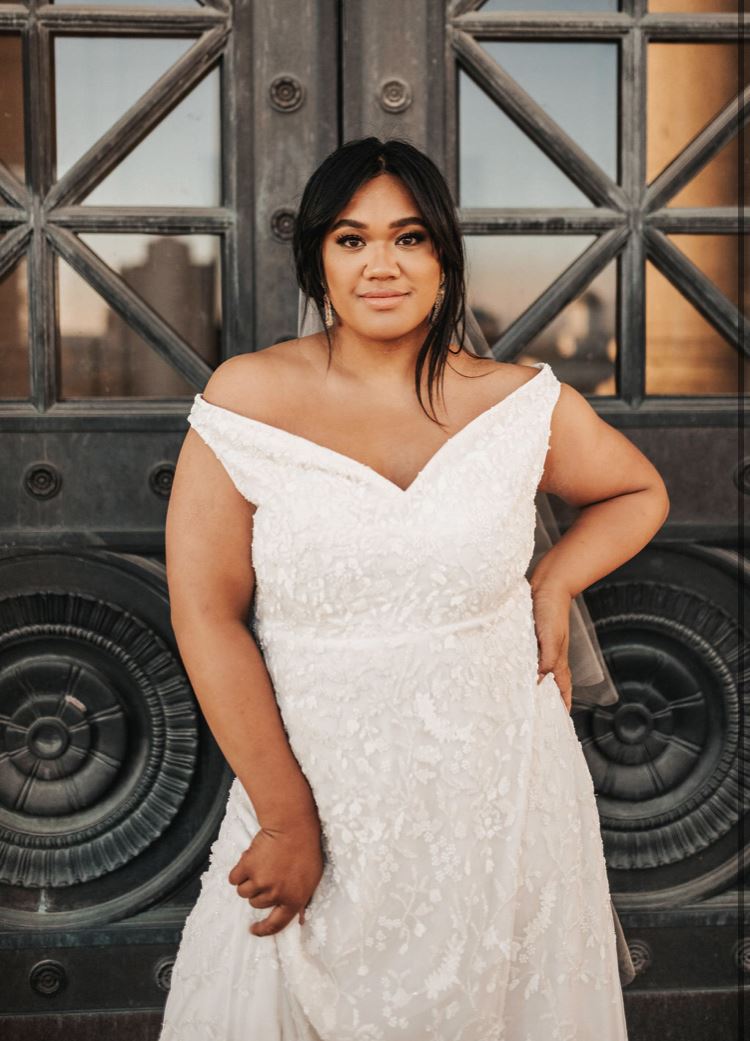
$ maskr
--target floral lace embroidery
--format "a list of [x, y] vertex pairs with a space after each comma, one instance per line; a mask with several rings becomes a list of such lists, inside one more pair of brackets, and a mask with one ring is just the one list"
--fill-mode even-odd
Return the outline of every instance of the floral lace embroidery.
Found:
[[315, 793], [323, 830], [325, 869], [301, 927], [297, 919], [273, 937], [254, 937], [248, 925], [268, 915], [240, 898], [225, 877], [259, 827], [252, 804], [236, 778], [197, 901], [185, 922], [160, 1041], [619, 1041], [627, 1039], [603, 847], [591, 776], [553, 675], [536, 684], [537, 650], [526, 570], [534, 547], [534, 499], [549, 444], [551, 415], [561, 387], [548, 364], [536, 376], [446, 443], [405, 492], [370, 468], [306, 440], [195, 398], [189, 421], [221, 461], [241, 494], [256, 505], [252, 550], [256, 579], [253, 630], [265, 657], [291, 746]]

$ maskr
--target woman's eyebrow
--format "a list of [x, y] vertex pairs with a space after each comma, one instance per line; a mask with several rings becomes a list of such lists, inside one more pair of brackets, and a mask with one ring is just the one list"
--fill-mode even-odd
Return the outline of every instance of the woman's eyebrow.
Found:
[[[387, 227], [392, 228], [400, 227], [412, 224], [419, 224], [426, 228], [426, 222], [421, 218], [412, 216], [400, 219], [390, 223]], [[343, 226], [348, 226], [366, 230], [368, 224], [351, 219], [343, 219], [338, 221], [331, 227], [330, 231], [332, 232]]]

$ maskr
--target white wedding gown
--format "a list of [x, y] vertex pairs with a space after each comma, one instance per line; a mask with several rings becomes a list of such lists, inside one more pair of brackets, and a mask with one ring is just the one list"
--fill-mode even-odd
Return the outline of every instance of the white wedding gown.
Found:
[[240, 897], [226, 877], [259, 828], [252, 804], [235, 778], [198, 900], [187, 918], [172, 975], [160, 1041], [624, 1041], [626, 1029], [607, 876], [593, 784], [573, 725], [551, 672], [537, 685], [537, 650], [527, 569], [533, 549], [536, 492], [549, 443], [550, 419], [561, 386], [547, 363], [538, 364], [540, 371], [445, 442], [405, 491], [365, 464], [294, 434], [214, 405], [197, 394], [188, 420], [223, 464], [240, 492], [255, 505], [252, 553], [256, 577], [254, 630], [272, 681], [292, 749], [313, 790], [322, 824], [325, 869], [301, 926], [298, 918], [273, 936], [256, 937], [248, 927], [269, 914]]

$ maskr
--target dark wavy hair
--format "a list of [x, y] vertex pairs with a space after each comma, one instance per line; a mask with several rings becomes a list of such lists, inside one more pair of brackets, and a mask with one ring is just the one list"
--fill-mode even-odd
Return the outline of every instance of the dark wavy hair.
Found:
[[451, 351], [450, 344], [455, 333], [460, 346], [465, 340], [466, 312], [465, 261], [462, 237], [449, 187], [439, 169], [429, 157], [406, 140], [395, 138], [384, 141], [372, 136], [347, 142], [327, 156], [310, 177], [303, 191], [294, 227], [293, 250], [296, 276], [299, 287], [315, 304], [327, 337], [330, 366], [332, 345], [323, 310], [325, 283], [322, 256], [323, 239], [338, 215], [364, 183], [385, 172], [395, 175], [409, 189], [418, 205], [439, 258], [445, 280], [445, 296], [435, 321], [431, 326], [417, 356], [415, 375], [417, 397], [423, 410], [428, 415], [420, 394], [423, 365], [428, 364], [428, 399], [433, 410], [433, 388], [436, 382], [441, 390], [448, 353], [458, 354], [461, 349]]

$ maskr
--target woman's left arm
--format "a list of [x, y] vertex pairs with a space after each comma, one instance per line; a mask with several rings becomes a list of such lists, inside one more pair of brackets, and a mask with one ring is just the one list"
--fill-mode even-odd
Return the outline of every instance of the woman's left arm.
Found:
[[555, 495], [581, 511], [571, 526], [539, 560], [530, 578], [539, 653], [539, 678], [552, 670], [569, 711], [571, 706], [572, 689], [568, 661], [569, 619], [571, 601], [575, 596], [637, 554], [661, 528], [669, 513], [669, 499], [664, 481], [652, 463], [624, 435], [601, 419], [582, 394], [564, 382], [552, 415], [549, 446], [539, 490]]

